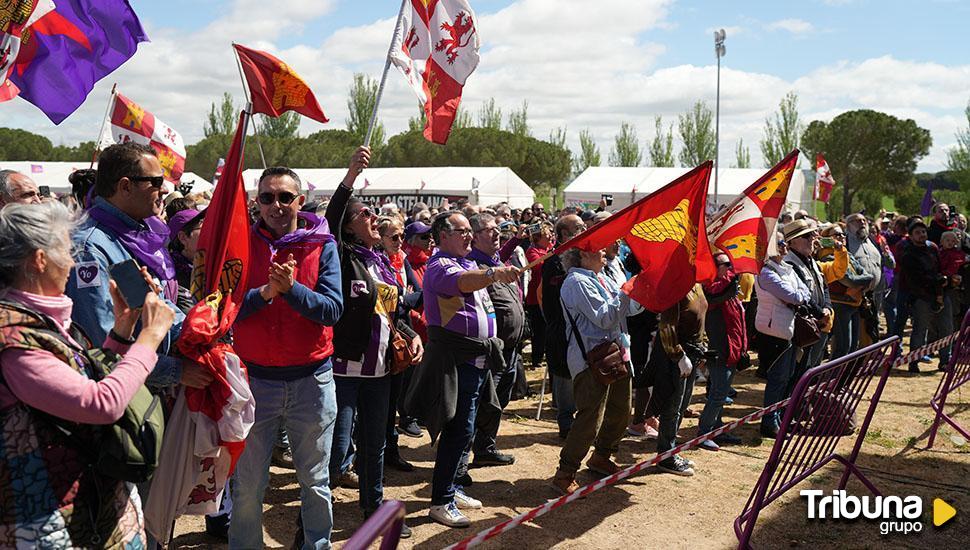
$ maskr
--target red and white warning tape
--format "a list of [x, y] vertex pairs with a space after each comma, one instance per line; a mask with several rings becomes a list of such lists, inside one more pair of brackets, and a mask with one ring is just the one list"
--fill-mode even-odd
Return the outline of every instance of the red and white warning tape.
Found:
[[893, 366], [895, 367], [906, 364], [917, 360], [924, 356], [929, 355], [953, 343], [957, 338], [959, 334], [958, 332], [934, 342], [926, 345], [899, 358], [894, 362]]
[[718, 428], [713, 431], [688, 441], [672, 449], [585, 486], [569, 494], [558, 498], [474, 535], [448, 547], [447, 550], [462, 550], [473, 547], [562, 506], [588, 495], [593, 492], [613, 484], [686, 450], [696, 447], [706, 441], [711, 440], [744, 424], [757, 420], [786, 406], [791, 399], [785, 399]]

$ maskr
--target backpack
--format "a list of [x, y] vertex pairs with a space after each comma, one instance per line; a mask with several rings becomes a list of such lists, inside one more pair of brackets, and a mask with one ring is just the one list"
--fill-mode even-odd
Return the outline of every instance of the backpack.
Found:
[[[149, 480], [158, 464], [164, 432], [164, 412], [159, 396], [153, 395], [143, 384], [135, 393], [121, 417], [114, 424], [104, 425], [80, 424], [54, 416], [26, 405], [36, 420], [54, 425], [72, 447], [78, 449], [95, 471], [110, 478], [139, 483]], [[42, 349], [50, 352], [79, 372], [96, 381], [100, 381], [110, 374], [121, 359], [119, 355], [109, 350], [92, 348], [90, 341], [77, 324], [72, 323], [69, 333], [82, 347], [75, 346], [61, 334], [53, 320], [18, 304], [0, 300], [0, 351], [7, 348]], [[0, 383], [6, 384], [0, 372]]]

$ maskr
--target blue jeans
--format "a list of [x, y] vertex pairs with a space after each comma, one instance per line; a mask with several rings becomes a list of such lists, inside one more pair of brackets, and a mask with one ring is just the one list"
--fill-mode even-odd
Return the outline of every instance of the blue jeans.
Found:
[[834, 323], [831, 335], [833, 341], [832, 354], [832, 359], [839, 359], [858, 349], [859, 336], [861, 328], [861, 320], [859, 307], [840, 303], [833, 303]]
[[486, 379], [487, 371], [468, 364], [457, 365], [458, 383], [458, 391], [455, 416], [444, 426], [439, 438], [432, 480], [432, 498], [431, 502], [433, 506], [450, 504], [454, 499], [455, 487], [454, 482], [462, 456], [472, 440], [479, 397]]
[[[912, 331], [910, 341], [910, 349], [915, 350], [930, 342], [932, 336], [932, 340], [947, 337], [953, 330], [952, 306], [948, 297], [944, 297], [944, 302], [942, 310], [934, 313], [935, 302], [930, 299], [918, 298], [911, 302], [910, 309], [912, 316]], [[940, 359], [942, 364], [949, 363], [950, 353], [950, 346], [940, 349]]]
[[[761, 347], [760, 360], [768, 362], [768, 377], [764, 392], [764, 406], [766, 407], [783, 400], [786, 396], [796, 362], [795, 357], [796, 349], [789, 341], [766, 335], [762, 335], [763, 340]], [[779, 410], [763, 417], [761, 423], [762, 427], [779, 426], [781, 418]]]
[[551, 390], [555, 399], [557, 410], [557, 421], [560, 432], [568, 432], [571, 428], [577, 409], [573, 393], [573, 389], [572, 378], [566, 377], [561, 377], [554, 374], [550, 373], [551, 381]]
[[[499, 403], [503, 411], [511, 399], [512, 392], [516, 381], [518, 352], [513, 345], [504, 350], [503, 354], [506, 360], [507, 366], [506, 371], [497, 376], [493, 374], [493, 378]], [[496, 441], [502, 415], [500, 413], [488, 418], [478, 417], [477, 427], [473, 445], [473, 449], [476, 454], [496, 451]]]
[[723, 407], [729, 392], [733, 369], [729, 369], [726, 364], [726, 360], [719, 357], [717, 361], [707, 364], [708, 373], [707, 378], [707, 397], [705, 405], [699, 419], [698, 434], [705, 434], [719, 427], [722, 423], [721, 418]]
[[305, 549], [329, 549], [333, 522], [331, 495], [329, 487], [328, 465], [336, 413], [335, 386], [329, 360], [313, 375], [289, 381], [270, 380], [250, 377], [250, 386], [256, 402], [255, 422], [247, 438], [245, 449], [237, 464], [232, 485], [233, 510], [229, 533], [229, 548], [250, 549], [263, 547], [262, 510], [264, 493], [268, 482], [270, 459], [282, 425], [288, 432], [297, 479], [301, 488], [301, 512]]
[[337, 376], [335, 380], [337, 409], [330, 460], [330, 479], [337, 479], [343, 472], [342, 468], [353, 453], [351, 443], [353, 437], [355, 416], [357, 421], [356, 439], [357, 443], [357, 472], [359, 479], [359, 505], [367, 514], [376, 511], [383, 499], [382, 475], [389, 403], [390, 377], [368, 378]]

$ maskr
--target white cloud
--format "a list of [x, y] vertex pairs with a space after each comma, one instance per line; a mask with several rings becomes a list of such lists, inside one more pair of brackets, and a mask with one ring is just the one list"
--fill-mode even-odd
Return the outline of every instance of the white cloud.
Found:
[[[667, 126], [699, 99], [714, 105], [716, 69], [713, 65], [660, 66], [666, 45], [650, 40], [671, 23], [666, 19], [670, 0], [600, 0], [592, 17], [588, 2], [576, 0], [520, 0], [495, 13], [478, 13], [483, 47], [481, 64], [465, 86], [463, 105], [474, 117], [482, 103], [492, 96], [506, 114], [527, 99], [533, 135], [544, 139], [554, 127], [568, 127], [568, 145], [578, 150], [578, 132], [589, 127], [605, 159], [622, 121], [634, 124], [645, 148], [652, 138], [655, 115], [662, 115]], [[300, 45], [284, 49], [277, 47], [280, 38], [302, 32], [307, 22], [331, 12], [336, 2], [287, 3], [282, 14], [253, 0], [238, 0], [228, 15], [191, 34], [147, 25], [153, 42], [141, 45], [137, 56], [94, 90], [83, 108], [57, 128], [33, 107], [20, 99], [0, 106], [0, 126], [18, 127], [48, 136], [57, 144], [96, 139], [112, 81], [118, 81], [122, 91], [181, 132], [189, 144], [201, 139], [203, 120], [211, 104], [228, 90], [242, 103], [243, 94], [229, 40], [270, 51], [288, 63], [310, 83], [331, 121], [327, 126], [304, 119], [300, 131], [305, 134], [324, 128], [344, 128], [347, 92], [356, 71], [379, 79], [394, 23], [393, 15], [359, 26], [341, 28], [327, 36], [305, 38]], [[765, 118], [776, 111], [780, 99], [791, 89], [798, 93], [802, 120], [829, 120], [845, 110], [869, 108], [912, 119], [932, 132], [935, 147], [920, 169], [941, 170], [954, 133], [966, 124], [963, 112], [970, 87], [970, 65], [945, 65], [884, 56], [855, 62], [834, 62], [789, 79], [763, 73], [721, 68], [721, 161], [727, 165], [734, 161], [734, 145], [740, 137], [751, 150], [753, 165], [761, 165], [759, 143]], [[391, 69], [379, 114], [391, 135], [405, 129], [418, 107], [400, 74]], [[744, 31], [727, 27], [729, 37]], [[252, 21], [261, 22], [256, 33]]]
[[812, 24], [804, 20], [792, 18], [788, 18], [772, 22], [766, 25], [766, 29], [775, 31], [779, 30], [788, 32], [794, 34], [803, 34], [812, 32], [815, 30]]

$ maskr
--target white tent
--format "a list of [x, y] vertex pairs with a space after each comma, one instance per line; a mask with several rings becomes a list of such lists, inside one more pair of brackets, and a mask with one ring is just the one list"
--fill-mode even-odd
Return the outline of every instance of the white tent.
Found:
[[[418, 200], [436, 206], [443, 198], [451, 201], [466, 198], [473, 204], [490, 205], [505, 202], [516, 208], [531, 206], [535, 199], [534, 191], [508, 167], [414, 167], [410, 168], [368, 168], [356, 179], [355, 190], [359, 195], [381, 201], [388, 200], [394, 201], [400, 208], [407, 208]], [[309, 194], [314, 198], [330, 196], [345, 176], [346, 168], [328, 169], [313, 169], [293, 168], [308, 189], [312, 186]], [[254, 193], [262, 170], [250, 169], [244, 171], [243, 175], [246, 191]]]
[[[595, 208], [604, 194], [613, 196], [612, 210], [622, 208], [646, 196], [688, 172], [688, 168], [634, 167], [589, 167], [564, 189], [565, 205]], [[728, 168], [719, 170], [717, 200], [719, 204], [726, 204], [735, 198], [767, 172], [767, 169], [746, 169]], [[812, 184], [806, 182], [814, 182], [814, 170], [796, 170], [793, 175], [787, 201], [789, 210], [805, 209], [812, 210]], [[712, 174], [708, 190], [710, 199], [714, 198], [714, 178]]]
[[38, 186], [48, 186], [53, 194], [71, 193], [71, 185], [67, 177], [77, 169], [87, 169], [90, 162], [58, 162], [36, 161], [0, 161], [0, 170], [10, 169], [27, 175], [36, 182]]

